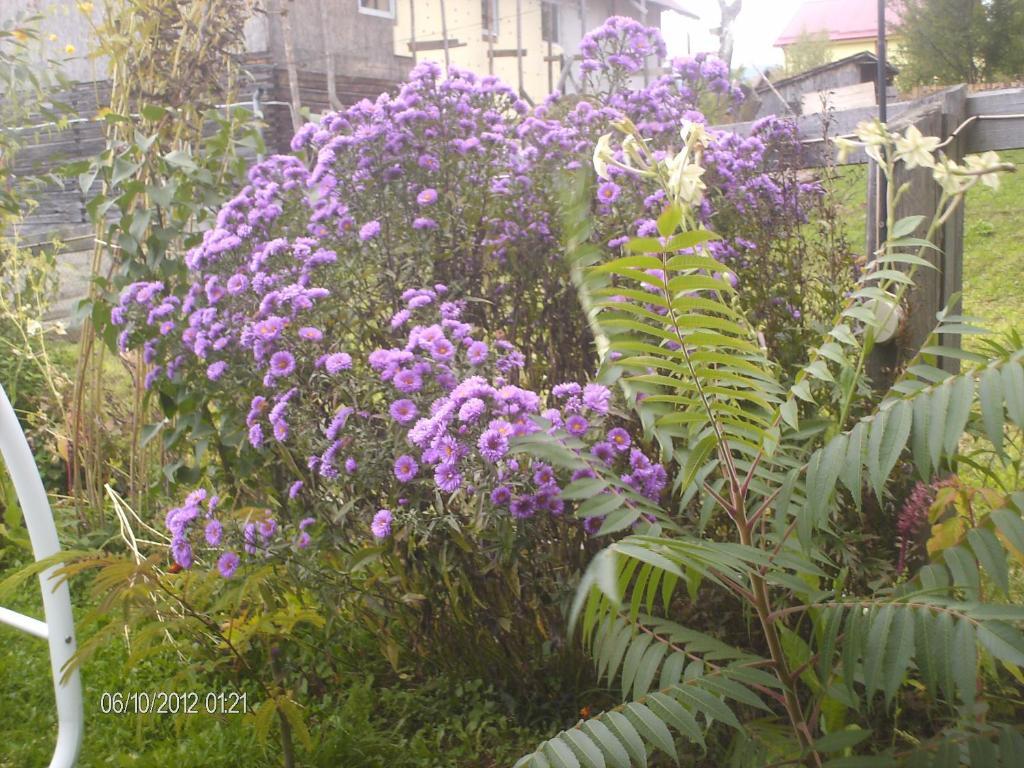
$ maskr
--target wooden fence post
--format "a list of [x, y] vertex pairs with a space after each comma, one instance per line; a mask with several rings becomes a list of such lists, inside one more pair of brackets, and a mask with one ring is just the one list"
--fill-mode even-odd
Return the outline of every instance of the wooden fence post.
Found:
[[[962, 287], [964, 214], [962, 205], [936, 234], [934, 244], [939, 250], [926, 249], [925, 256], [937, 269], [919, 268], [915, 276], [915, 285], [904, 301], [905, 318], [902, 329], [891, 342], [876, 345], [868, 362], [868, 371], [876, 388], [889, 389], [901, 367], [918, 352], [934, 329], [937, 314]], [[899, 200], [893, 213], [893, 222], [915, 214], [925, 217], [911, 236], [923, 237], [939, 205], [941, 190], [928, 167], [908, 171], [902, 164], [897, 166], [892, 186], [894, 191], [909, 183], [909, 187]], [[890, 129], [902, 131], [909, 125], [915, 125], [923, 135], [947, 139], [966, 118], [966, 86], [958, 86], [941, 93], [938, 98], [900, 120], [890, 123]], [[949, 158], [958, 162], [962, 161], [964, 144], [962, 133], [942, 149]], [[943, 359], [941, 365], [945, 370], [956, 372], [959, 361]], [[941, 343], [951, 346], [959, 346], [959, 336], [948, 336]], [[870, 217], [867, 225], [878, 227]], [[869, 210], [877, 210], [869, 199]]]

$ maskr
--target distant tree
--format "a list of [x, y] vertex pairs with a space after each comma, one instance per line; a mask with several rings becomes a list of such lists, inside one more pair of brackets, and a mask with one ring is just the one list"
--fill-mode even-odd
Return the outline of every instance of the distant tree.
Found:
[[790, 77], [831, 62], [830, 41], [828, 35], [825, 31], [811, 32], [803, 30], [792, 44], [786, 47], [785, 52], [786, 65], [783, 76]]
[[982, 44], [982, 55], [984, 63], [983, 77], [987, 80], [1006, 78], [1020, 78], [1024, 73], [1024, 0], [991, 0], [986, 3], [986, 28]]
[[1024, 0], [897, 0], [895, 4], [901, 6], [901, 20], [894, 31], [902, 37], [898, 62], [901, 69], [901, 80], [907, 85], [936, 83], [949, 84], [963, 82], [972, 83], [1001, 76], [1018, 75], [1024, 70]]

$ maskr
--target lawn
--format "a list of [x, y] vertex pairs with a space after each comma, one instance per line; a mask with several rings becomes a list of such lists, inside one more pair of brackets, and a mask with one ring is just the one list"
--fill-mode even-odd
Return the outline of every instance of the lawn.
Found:
[[[485, 768], [509, 765], [541, 739], [549, 728], [525, 729], [506, 713], [507, 703], [477, 682], [456, 682], [443, 677], [414, 680], [391, 671], [369, 637], [340, 637], [337, 644], [352, 643], [363, 646], [346, 658], [360, 659], [359, 667], [345, 670], [345, 688], [327, 692], [304, 713], [315, 741], [310, 750], [298, 745], [298, 765], [370, 768]], [[82, 674], [85, 715], [85, 736], [78, 768], [173, 766], [180, 768], [259, 768], [281, 764], [276, 743], [257, 744], [251, 722], [241, 715], [168, 715], [104, 714], [100, 701], [104, 693], [156, 692], [163, 690], [210, 692], [235, 690], [230, 680], [185, 676], [173, 650], [126, 668], [127, 645], [115, 643], [88, 663]], [[29, 768], [48, 764], [56, 735], [56, 722], [46, 643], [0, 625], [0, 768]], [[41, 617], [41, 600], [27, 588], [9, 608]], [[259, 703], [259, 691], [248, 691], [249, 707]], [[80, 640], [92, 630], [79, 627]]]
[[1013, 327], [1024, 331], [1024, 243], [1018, 230], [1021, 220], [1021, 210], [1024, 205], [1024, 149], [1005, 153], [1005, 159], [1018, 165], [1023, 171], [1003, 175], [1000, 190], [981, 187], [971, 191], [966, 200], [964, 258], [964, 313], [983, 319], [986, 327], [998, 331], [1005, 331]]

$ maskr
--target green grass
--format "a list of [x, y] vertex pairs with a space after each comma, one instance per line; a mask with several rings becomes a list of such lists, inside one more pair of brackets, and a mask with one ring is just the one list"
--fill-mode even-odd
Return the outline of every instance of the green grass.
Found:
[[968, 192], [965, 211], [964, 274], [964, 314], [981, 318], [987, 328], [996, 331], [1005, 331], [1014, 327], [1024, 331], [1024, 238], [1018, 229], [1022, 226], [1021, 211], [1024, 206], [1024, 149], [1006, 153], [1002, 156], [1022, 169], [1016, 173], [1003, 174], [999, 191], [980, 186]]
[[[344, 675], [344, 684], [310, 703], [304, 712], [314, 743], [310, 750], [297, 743], [297, 765], [330, 768], [488, 768], [509, 765], [544, 739], [548, 731], [568, 724], [521, 726], [507, 709], [509, 703], [477, 681], [460, 682], [442, 677], [415, 679], [392, 672], [369, 637], [337, 638], [339, 645], [349, 644], [350, 668]], [[171, 650], [125, 670], [126, 644], [113, 643], [87, 663], [82, 671], [85, 718], [85, 736], [78, 768], [124, 767], [221, 768], [260, 768], [282, 765], [275, 734], [263, 745], [254, 739], [253, 716], [105, 714], [100, 707], [103, 692], [162, 691], [232, 691], [232, 683], [209, 676], [181, 675], [181, 666]], [[46, 643], [0, 624], [0, 768], [29, 768], [48, 765], [56, 735], [56, 720]], [[41, 603], [34, 578], [7, 607], [41, 618]], [[259, 694], [249, 691], [250, 709], [259, 704]], [[78, 626], [79, 635], [88, 636], [90, 629]], [[176, 676], [189, 682], [171, 682]]]

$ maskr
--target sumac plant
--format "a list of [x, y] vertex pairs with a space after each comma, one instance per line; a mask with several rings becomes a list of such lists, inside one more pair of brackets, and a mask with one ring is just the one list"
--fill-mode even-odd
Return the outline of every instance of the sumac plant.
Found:
[[[843, 510], [859, 509], [869, 495], [883, 499], [895, 467], [909, 468], [926, 482], [969, 468], [961, 451], [964, 435], [990, 442], [997, 463], [1024, 427], [1024, 349], [992, 344], [990, 355], [927, 346], [882, 396], [864, 385], [865, 359], [896, 306], [905, 305], [930, 237], [976, 183], [998, 183], [998, 171], [1011, 169], [992, 155], [970, 158], [961, 166], [935, 153], [937, 143], [912, 129], [896, 135], [878, 123], [859, 126], [858, 137], [891, 179], [896, 164], [931, 168], [943, 191], [935, 221], [889, 220], [889, 237], [793, 384], [786, 386], [737, 302], [737, 293], [709, 246], [716, 236], [698, 225], [706, 135], [699, 124], [683, 126], [684, 149], [672, 157], [655, 156], [634, 126], [619, 122], [631, 160], [627, 170], [664, 192], [665, 206], [650, 237], [633, 238], [611, 259], [589, 243], [591, 180], [580, 177], [570, 219], [570, 254], [581, 300], [589, 311], [602, 359], [601, 380], [619, 383], [651, 436], [675, 462], [676, 503], [664, 507], [626, 494], [619, 479], [607, 472], [569, 485], [564, 495], [586, 498], [577, 514], [596, 508], [622, 526], [645, 516], [658, 522], [608, 545], [590, 564], [571, 613], [603, 679], [620, 687], [623, 704], [563, 731], [520, 760], [517, 766], [645, 766], [655, 750], [678, 760], [680, 738], [688, 759], [719, 765], [1018, 765], [1024, 757], [1016, 685], [1007, 675], [1024, 663], [1024, 608], [1013, 603], [1008, 572], [1024, 554], [1024, 493], [975, 494], [971, 519], [950, 524], [951, 490], [922, 522], [942, 534], [915, 573], [865, 582], [837, 564], [836, 551], [853, 532]], [[593, 161], [602, 180], [617, 162], [610, 134], [599, 142]], [[938, 367], [936, 358], [948, 353], [962, 358], [957, 375]], [[963, 320], [942, 315], [935, 331], [963, 332]], [[553, 453], [558, 444], [540, 433], [522, 439]], [[710, 600], [717, 609], [701, 621], [701, 606]], [[562, 463], [574, 467], [577, 458], [563, 450]], [[890, 203], [905, 192], [890, 185]]]

